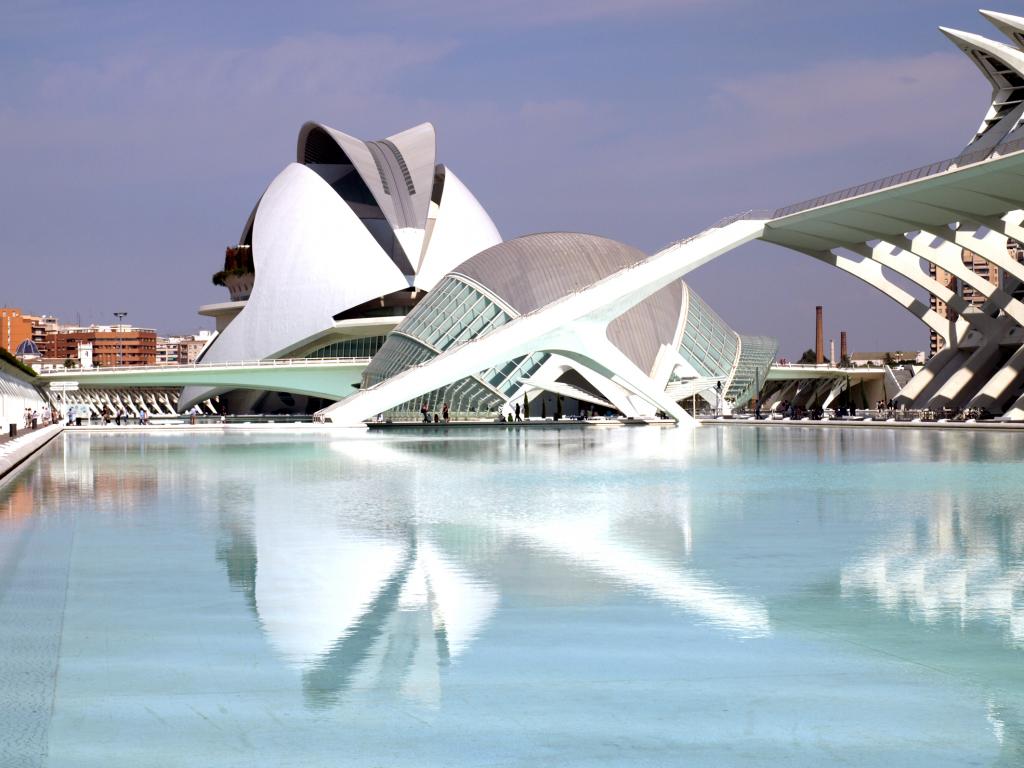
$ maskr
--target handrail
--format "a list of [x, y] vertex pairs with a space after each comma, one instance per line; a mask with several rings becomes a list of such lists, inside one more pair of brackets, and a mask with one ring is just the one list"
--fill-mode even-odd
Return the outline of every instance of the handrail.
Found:
[[1024, 150], [1024, 139], [1018, 139], [992, 148], [963, 153], [956, 157], [940, 161], [833, 192], [776, 209], [769, 218], [777, 219], [815, 208], [913, 181], [972, 165]]
[[115, 366], [86, 369], [68, 369], [64, 371], [41, 373], [40, 377], [46, 379], [59, 379], [108, 374], [128, 374], [150, 372], [205, 370], [217, 368], [331, 367], [343, 364], [347, 365], [368, 364], [371, 358], [367, 357], [342, 357], [328, 358], [289, 358], [253, 361], [238, 361], [184, 364], [133, 366]]

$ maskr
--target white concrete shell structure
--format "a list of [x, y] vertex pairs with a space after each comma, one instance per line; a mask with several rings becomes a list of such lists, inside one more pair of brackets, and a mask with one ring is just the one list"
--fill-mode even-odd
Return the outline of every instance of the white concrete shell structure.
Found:
[[[428, 122], [380, 141], [363, 141], [318, 123], [307, 123], [299, 133], [296, 162], [286, 167], [267, 188], [246, 223], [239, 245], [251, 249], [253, 271], [250, 291], [243, 300], [204, 309], [217, 318], [219, 334], [200, 358], [204, 364], [312, 356], [369, 358], [405, 312], [448, 271], [477, 252], [500, 242], [500, 235], [486, 212], [453, 172], [435, 162], [435, 133]], [[179, 410], [212, 396], [215, 389], [186, 386], [178, 405]]]
[[[1008, 253], [1008, 246], [1024, 240], [1024, 18], [983, 12], [1013, 42], [1013, 46], [954, 30], [942, 29], [984, 73], [993, 90], [991, 107], [967, 147], [953, 158], [756, 216], [736, 217], [649, 257], [584, 273], [584, 283], [522, 309], [475, 281], [466, 264], [447, 279], [477, 290], [496, 306], [469, 318], [469, 331], [447, 327], [441, 346], [427, 338], [435, 329], [399, 328], [396, 337], [427, 343], [395, 351], [368, 367], [362, 391], [321, 412], [325, 417], [343, 423], [355, 423], [426, 396], [434, 408], [440, 399], [459, 394], [456, 383], [486, 384], [489, 373], [508, 373], [520, 384], [560, 385], [557, 375], [540, 382], [542, 369], [556, 359], [561, 367], [573, 367], [623, 413], [661, 410], [680, 422], [688, 421], [677, 402], [708, 383], [699, 379], [673, 389], [657, 359], [650, 371], [616, 341], [614, 326], [696, 266], [757, 238], [802, 252], [857, 277], [899, 303], [947, 344], [902, 391], [896, 401], [917, 408], [975, 407], [1024, 419], [1024, 265]], [[981, 307], [970, 306], [962, 296], [931, 278], [925, 263], [944, 270], [987, 299]], [[952, 320], [942, 317], [898, 284], [909, 283], [945, 302], [956, 314]], [[997, 285], [980, 276], [963, 262], [965, 248], [997, 267]], [[504, 277], [530, 286], [535, 276], [509, 262]], [[557, 243], [548, 249], [553, 262], [563, 264]], [[506, 390], [498, 393], [508, 402], [522, 393]], [[656, 337], [662, 349], [672, 349], [664, 335]], [[487, 282], [500, 281], [500, 269], [487, 275]]]
[[[488, 412], [536, 390], [571, 396], [636, 416], [661, 411], [680, 421], [688, 420], [677, 403], [722, 381], [737, 398], [744, 343], [730, 370], [701, 371], [667, 332], [666, 307], [680, 307], [676, 331], [681, 333], [690, 299], [665, 300], [670, 287], [691, 269], [756, 238], [802, 252], [862, 280], [902, 306], [946, 343], [896, 399], [914, 408], [980, 408], [1024, 420], [1024, 265], [1007, 249], [1024, 240], [1024, 18], [983, 11], [1012, 44], [944, 28], [943, 32], [979, 67], [992, 89], [992, 105], [964, 149], [956, 157], [757, 215], [735, 217], [648, 257], [619, 244], [607, 245], [603, 254], [547, 295], [518, 296], [501, 285], [519, 280], [528, 291], [548, 261], [576, 270], [576, 258], [589, 248], [586, 235], [564, 235], [574, 242], [544, 244], [539, 257], [518, 262], [524, 237], [483, 275], [458, 266], [501, 241], [495, 228], [475, 199], [449, 170], [433, 162], [433, 130], [426, 124], [379, 142], [364, 142], [318, 124], [306, 124], [299, 136], [298, 158], [268, 188], [246, 223], [240, 245], [251, 249], [252, 273], [232, 276], [236, 301], [209, 308], [221, 332], [202, 357], [207, 369], [186, 372], [190, 382], [178, 404], [180, 409], [225, 388], [225, 382], [256, 381], [257, 361], [314, 356], [346, 372], [374, 355], [422, 293], [439, 286], [449, 300], [462, 300], [450, 291], [483, 290], [489, 316], [466, 313], [469, 324], [430, 341], [431, 327], [406, 335], [414, 342], [405, 361], [388, 355], [372, 362], [362, 391], [327, 409], [327, 418], [352, 424], [426, 396], [439, 402], [464, 396], [469, 412]], [[312, 381], [313, 371], [299, 368], [267, 374], [283, 390], [333, 398], [349, 390]], [[991, 264], [992, 283], [963, 262], [965, 248]], [[950, 273], [960, 286], [951, 288], [928, 274], [931, 265]], [[943, 318], [928, 305], [928, 294], [944, 302], [954, 315]], [[138, 385], [163, 386], [165, 374], [147, 375]], [[985, 299], [980, 305], [965, 300], [964, 286]], [[221, 362], [239, 366], [233, 373], [221, 370]]]
[[425, 396], [434, 411], [447, 401], [453, 411], [479, 415], [508, 411], [510, 405], [540, 390], [615, 409], [632, 418], [664, 413], [679, 421], [692, 421], [677, 401], [698, 394], [717, 401], [720, 383], [723, 397], [740, 401], [751, 398], [764, 380], [777, 348], [775, 340], [737, 335], [679, 278], [689, 270], [763, 233], [763, 220], [741, 218], [721, 224], [650, 257], [626, 245], [595, 236], [572, 233], [548, 233], [518, 238], [484, 251], [457, 268], [397, 327], [364, 374], [364, 390], [324, 410], [323, 417], [339, 423], [355, 423], [393, 409], [405, 414], [418, 410], [418, 399]]

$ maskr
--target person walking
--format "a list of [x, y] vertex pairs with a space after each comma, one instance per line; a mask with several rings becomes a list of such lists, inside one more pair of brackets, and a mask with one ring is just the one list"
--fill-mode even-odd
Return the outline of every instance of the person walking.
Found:
[[444, 402], [442, 409], [442, 420], [447, 424], [450, 420], [450, 414], [448, 402]]
[[420, 410], [422, 417], [424, 423], [430, 423], [429, 412], [429, 407], [428, 403], [424, 401], [421, 406]]
[[521, 414], [521, 407], [520, 403], [516, 403], [514, 407], [514, 418], [515, 422], [522, 422], [523, 420]]

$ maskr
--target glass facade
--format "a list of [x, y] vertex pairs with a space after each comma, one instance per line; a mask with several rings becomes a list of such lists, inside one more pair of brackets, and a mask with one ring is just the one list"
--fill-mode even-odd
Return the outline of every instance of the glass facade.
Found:
[[757, 395], [759, 388], [763, 387], [768, 371], [774, 360], [778, 350], [778, 341], [768, 336], [740, 336], [740, 356], [736, 371], [726, 393], [726, 399], [742, 406]]
[[412, 339], [396, 333], [392, 333], [382, 351], [373, 360], [363, 373], [363, 387], [373, 386], [397, 374], [406, 369], [424, 362], [436, 356], [435, 351]]
[[739, 337], [693, 290], [687, 289], [688, 303], [685, 325], [679, 349], [680, 355], [691, 363], [700, 376], [728, 378], [735, 362], [739, 344]]
[[334, 342], [324, 346], [306, 355], [306, 359], [321, 358], [371, 358], [378, 352], [385, 342], [386, 336], [371, 336]]
[[431, 413], [441, 413], [443, 404], [448, 402], [451, 418], [477, 418], [495, 415], [505, 401], [500, 395], [486, 387], [475, 377], [467, 377], [441, 389], [435, 390], [387, 411], [383, 415], [385, 419], [396, 420], [419, 420], [421, 416], [420, 407], [426, 402]]
[[[372, 386], [473, 338], [487, 333], [511, 320], [513, 315], [475, 287], [454, 277], [447, 277], [430, 293], [388, 338], [387, 342], [364, 373], [363, 382], [366, 387]], [[448, 403], [453, 418], [462, 415], [477, 417], [496, 412], [513, 392], [520, 380], [533, 374], [547, 358], [547, 354], [539, 353], [525, 357], [520, 357], [471, 377], [465, 378], [387, 411], [384, 416], [389, 419], [419, 419], [421, 406], [425, 401], [432, 411], [440, 412], [443, 404]]]
[[440, 353], [458, 344], [485, 333], [510, 321], [513, 317], [495, 302], [472, 286], [448, 276], [442, 283], [425, 297], [418, 308], [398, 327], [397, 332], [411, 337], [431, 347]]

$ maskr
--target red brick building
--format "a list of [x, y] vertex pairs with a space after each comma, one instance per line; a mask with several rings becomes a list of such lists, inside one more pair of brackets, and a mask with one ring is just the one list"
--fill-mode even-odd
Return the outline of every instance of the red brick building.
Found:
[[151, 365], [157, 362], [157, 335], [155, 329], [136, 328], [129, 325], [70, 327], [48, 332], [42, 351], [45, 358], [78, 360], [78, 345], [85, 343], [92, 344], [92, 357], [94, 366], [113, 367], [120, 365]]

